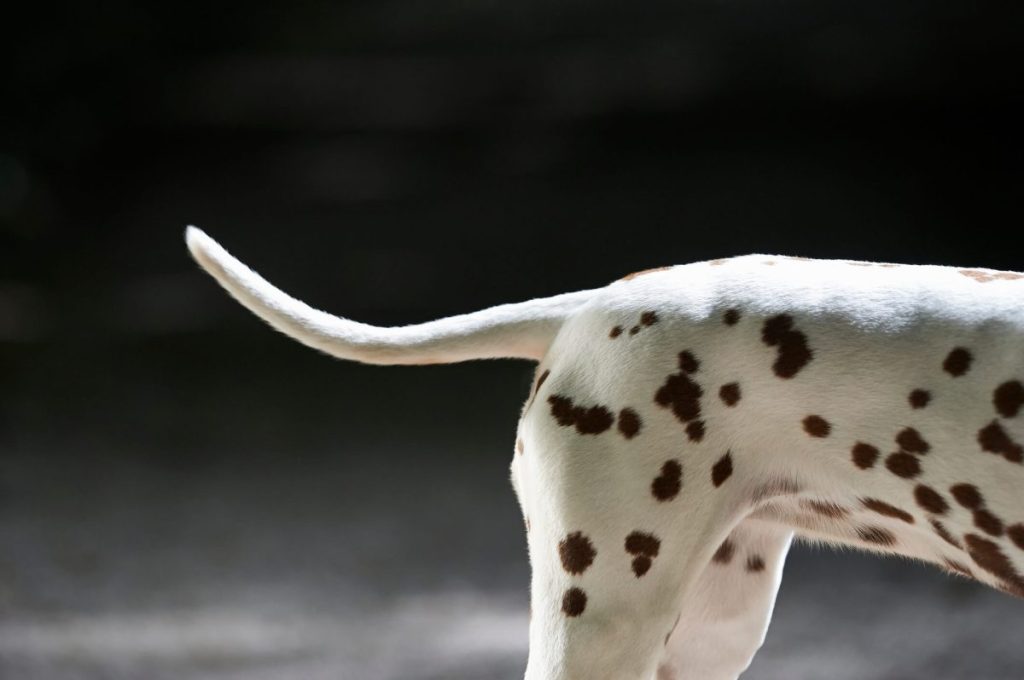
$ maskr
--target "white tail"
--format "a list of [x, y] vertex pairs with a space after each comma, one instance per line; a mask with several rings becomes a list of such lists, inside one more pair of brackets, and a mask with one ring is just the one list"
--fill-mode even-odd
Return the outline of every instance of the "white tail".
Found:
[[375, 364], [417, 364], [448, 363], [487, 358], [520, 358], [540, 360], [568, 315], [589, 300], [593, 291], [585, 291], [497, 307], [416, 325], [391, 328], [376, 327], [352, 321], [319, 311], [279, 290], [235, 258], [197, 227], [186, 228], [186, 241], [194, 259], [237, 300], [276, 329], [306, 345], [340, 358]]

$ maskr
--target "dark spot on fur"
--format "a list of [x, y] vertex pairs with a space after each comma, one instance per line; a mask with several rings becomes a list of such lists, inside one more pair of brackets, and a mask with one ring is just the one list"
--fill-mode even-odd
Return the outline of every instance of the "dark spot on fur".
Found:
[[927, 511], [935, 514], [942, 515], [946, 513], [948, 509], [948, 504], [941, 494], [932, 488], [925, 485], [918, 485], [913, 492], [918, 505]]
[[915, 520], [912, 515], [901, 509], [878, 499], [870, 498], [864, 498], [861, 501], [865, 508], [882, 515], [900, 520], [907, 523], [913, 524]]
[[660, 475], [654, 479], [651, 485], [652, 494], [660, 501], [670, 500], [676, 496], [681, 489], [682, 483], [682, 466], [677, 460], [669, 460], [663, 464]]
[[562, 605], [562, 610], [568, 617], [576, 617], [582, 614], [586, 607], [587, 601], [587, 597], [584, 591], [576, 587], [567, 590], [563, 596]]
[[720, 398], [726, 405], [732, 407], [741, 399], [740, 387], [738, 383], [733, 382], [721, 386], [719, 393]]
[[1010, 539], [1016, 546], [1022, 550], [1024, 550], [1024, 524], [1018, 523], [1007, 528], [1007, 534]]
[[951, 559], [945, 558], [944, 561], [944, 565], [948, 571], [973, 579], [973, 575], [969, 568], [962, 564]]
[[943, 367], [946, 372], [955, 377], [963, 376], [969, 370], [972, 360], [972, 356], [966, 348], [961, 347], [957, 347], [950, 352], [943, 363]]
[[610, 330], [609, 335], [610, 339], [614, 339], [618, 337], [622, 334], [623, 330], [622, 326], [616, 325]]
[[658, 315], [653, 311], [646, 311], [641, 314], [640, 323], [644, 326], [649, 326], [653, 325], [659, 321]]
[[900, 477], [907, 478], [913, 478], [921, 473], [920, 464], [917, 458], [909, 453], [900, 452], [889, 455], [886, 461], [886, 467], [894, 474]]
[[908, 427], [900, 431], [897, 435], [895, 439], [901, 450], [912, 453], [925, 454], [931, 449], [930, 444], [923, 439], [918, 431], [913, 428]]
[[812, 499], [807, 499], [800, 502], [801, 506], [818, 514], [833, 519], [840, 519], [845, 517], [849, 514], [849, 510], [837, 504], [831, 502]]
[[879, 450], [875, 447], [862, 442], [857, 442], [852, 448], [852, 460], [857, 467], [863, 469], [868, 469], [874, 467], [880, 454]]
[[701, 442], [705, 434], [705, 426], [703, 420], [696, 420], [687, 424], [686, 429], [687, 435], [690, 441], [697, 442]]
[[633, 409], [625, 408], [620, 411], [618, 419], [618, 431], [627, 439], [631, 439], [638, 434], [641, 428], [641, 421], [638, 415]]
[[535, 397], [539, 391], [541, 387], [550, 375], [550, 370], [545, 370], [539, 377], [537, 381], [534, 393]]
[[729, 309], [725, 311], [723, 317], [723, 321], [726, 325], [733, 326], [737, 324], [740, 319], [740, 312], [735, 309]]
[[746, 564], [746, 570], [753, 573], [762, 572], [765, 568], [765, 563], [762, 557], [758, 555], [752, 555], [748, 557]]
[[719, 564], [727, 564], [731, 561], [735, 551], [735, 546], [729, 539], [725, 539], [721, 544], [712, 557], [712, 561]]
[[697, 372], [699, 369], [699, 362], [690, 351], [683, 350], [678, 356], [679, 367], [683, 372], [688, 374]]
[[1024, 385], [1019, 381], [1013, 380], [1000, 384], [994, 392], [993, 399], [994, 404], [997, 411], [1000, 415], [1006, 418], [1015, 417], [1018, 413], [1021, 406], [1024, 402]]
[[651, 268], [628, 274], [620, 279], [622, 281], [628, 281], [638, 277], [650, 274], [670, 270], [671, 266], [662, 266], [664, 267]]
[[765, 344], [778, 348], [778, 354], [773, 366], [773, 370], [778, 377], [786, 379], [794, 377], [813, 357], [813, 352], [809, 349], [805, 334], [793, 328], [793, 317], [783, 314], [769, 318], [765, 321], [762, 331], [762, 339]]
[[831, 428], [830, 424], [823, 418], [817, 415], [809, 415], [803, 419], [803, 428], [811, 437], [823, 438], [829, 435]]
[[948, 530], [943, 523], [933, 518], [930, 522], [936, 534], [944, 541], [950, 545], [959, 549], [963, 549], [960, 543]]
[[524, 450], [524, 444], [522, 438], [517, 438], [515, 448], [518, 454], [523, 454]]
[[731, 457], [731, 453], [727, 453], [712, 467], [712, 481], [715, 487], [721, 486], [733, 473], [733, 466]]
[[574, 532], [569, 534], [558, 544], [559, 554], [564, 569], [571, 574], [582, 574], [593, 563], [596, 552], [590, 540], [580, 532]]
[[659, 554], [660, 548], [660, 541], [654, 534], [637, 531], [633, 531], [625, 538], [625, 551], [633, 555], [642, 555], [654, 558]]
[[651, 558], [644, 556], [638, 556], [633, 559], [631, 565], [636, 577], [639, 578], [646, 574], [652, 566], [652, 562]]
[[972, 510], [981, 509], [984, 505], [984, 500], [979, 490], [974, 485], [963, 483], [950, 487], [950, 492], [958, 503], [964, 507]]
[[884, 546], [893, 546], [896, 542], [895, 536], [889, 531], [880, 527], [858, 527], [857, 534], [861, 540], [866, 542]]
[[913, 409], [920, 409], [926, 407], [930, 401], [931, 397], [930, 393], [928, 391], [921, 389], [915, 389], [908, 395], [908, 401]]
[[635, 325], [630, 328], [629, 333], [632, 336], [637, 334], [640, 330], [640, 326], [639, 325]]
[[1024, 459], [1024, 450], [1021, 445], [1011, 439], [998, 421], [994, 420], [978, 432], [977, 439], [982, 449], [989, 452], [1001, 455], [1010, 462], [1021, 463]]
[[959, 273], [980, 283], [985, 283], [997, 280], [1018, 280], [1024, 278], [1024, 275], [1012, 272], [1004, 272], [992, 270], [987, 271], [972, 269], [961, 269]]
[[1010, 561], [1002, 551], [998, 544], [975, 534], [967, 534], [964, 538], [968, 553], [974, 562], [980, 567], [1000, 579], [1015, 595], [1024, 590], [1024, 580], [1015, 569]]
[[574, 406], [573, 401], [567, 397], [552, 395], [548, 400], [551, 405], [551, 414], [561, 426], [574, 426], [580, 434], [599, 434], [609, 429], [615, 420], [612, 415], [604, 406], [596, 405], [589, 408]]
[[974, 510], [973, 517], [975, 526], [992, 536], [1002, 536], [1004, 532], [1004, 524], [998, 517], [986, 509]]
[[680, 372], [668, 376], [665, 383], [658, 389], [655, 395], [655, 402], [660, 406], [671, 409], [677, 419], [684, 423], [698, 419], [701, 412], [700, 399], [703, 395], [703, 389], [687, 375], [696, 371], [698, 366], [696, 359], [689, 352], [683, 351], [679, 356]]

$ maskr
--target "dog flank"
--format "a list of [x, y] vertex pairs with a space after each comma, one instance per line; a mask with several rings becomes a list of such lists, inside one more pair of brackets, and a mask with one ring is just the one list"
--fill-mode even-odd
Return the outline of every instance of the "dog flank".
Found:
[[532, 571], [530, 647], [525, 680], [627, 680], [735, 678], [750, 664], [767, 627], [791, 537], [918, 558], [1014, 595], [1024, 596], [1024, 386], [1024, 292], [1024, 278], [1013, 273], [931, 266], [889, 266], [756, 255], [650, 270], [593, 290], [502, 306], [414, 326], [377, 328], [318, 311], [276, 289], [198, 230], [190, 229], [186, 239], [195, 258], [236, 299], [281, 332], [335, 357], [376, 364], [426, 364], [506, 357], [538, 361], [543, 369], [528, 392], [512, 453], [511, 475], [526, 525]]

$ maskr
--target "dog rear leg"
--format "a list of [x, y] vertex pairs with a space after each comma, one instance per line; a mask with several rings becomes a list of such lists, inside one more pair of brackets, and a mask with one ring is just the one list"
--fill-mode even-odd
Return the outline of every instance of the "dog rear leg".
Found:
[[734, 680], [747, 668], [763, 642], [771, 617], [784, 563], [793, 534], [786, 527], [747, 518], [734, 529], [703, 570], [690, 596], [685, 600], [679, 622], [667, 642], [666, 657], [659, 668], [658, 680]]

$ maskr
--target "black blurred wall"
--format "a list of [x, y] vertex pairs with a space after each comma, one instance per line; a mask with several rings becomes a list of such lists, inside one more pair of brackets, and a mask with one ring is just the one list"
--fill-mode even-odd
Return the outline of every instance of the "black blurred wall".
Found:
[[[505, 495], [492, 498], [502, 531], [518, 531], [505, 456], [529, 367], [491, 364], [429, 369], [369, 369], [330, 361], [273, 335], [231, 302], [187, 259], [182, 227], [196, 223], [272, 281], [314, 305], [377, 324], [412, 322], [498, 303], [601, 285], [635, 269], [750, 252], [1024, 269], [1021, 234], [1023, 9], [1012, 3], [836, 1], [726, 2], [377, 2], [254, 2], [189, 9], [188, 4], [107, 2], [21, 9], [5, 28], [0, 116], [0, 421], [2, 530], [0, 621], [16, 622], [42, 611], [98, 611], [147, 598], [166, 550], [207, 563], [208, 546], [166, 528], [196, 520], [187, 499], [236, 498], [220, 509], [232, 536], [258, 506], [245, 490], [281, 482], [276, 508], [300, 528], [326, 515], [343, 523], [376, 506], [416, 510], [422, 497], [391, 506], [380, 477], [414, 486], [417, 447], [455, 442], [445, 458], [455, 468], [472, 456], [474, 475], [439, 478], [436, 501], [481, 478]], [[523, 544], [509, 540], [458, 573], [485, 590], [490, 566], [525, 588]], [[179, 595], [195, 580], [223, 586], [253, 564], [249, 547], [219, 570], [173, 572]], [[357, 479], [367, 498], [350, 507], [325, 485], [309, 508], [301, 503], [322, 471], [325, 480]], [[437, 571], [394, 576], [413, 592], [445, 580], [445, 555], [470, 551], [457, 537], [437, 557]], [[371, 558], [346, 557], [337, 578], [296, 574], [293, 581], [336, 588]], [[104, 570], [124, 551], [134, 555], [136, 590]], [[355, 443], [369, 451], [396, 450], [409, 465], [362, 464]], [[291, 537], [281, 549], [300, 553], [322, 539]], [[92, 586], [105, 584], [93, 600], [53, 594]], [[0, 669], [30, 663], [0, 645]], [[67, 549], [83, 531], [100, 537]], [[441, 514], [434, 531], [460, 522]]]

